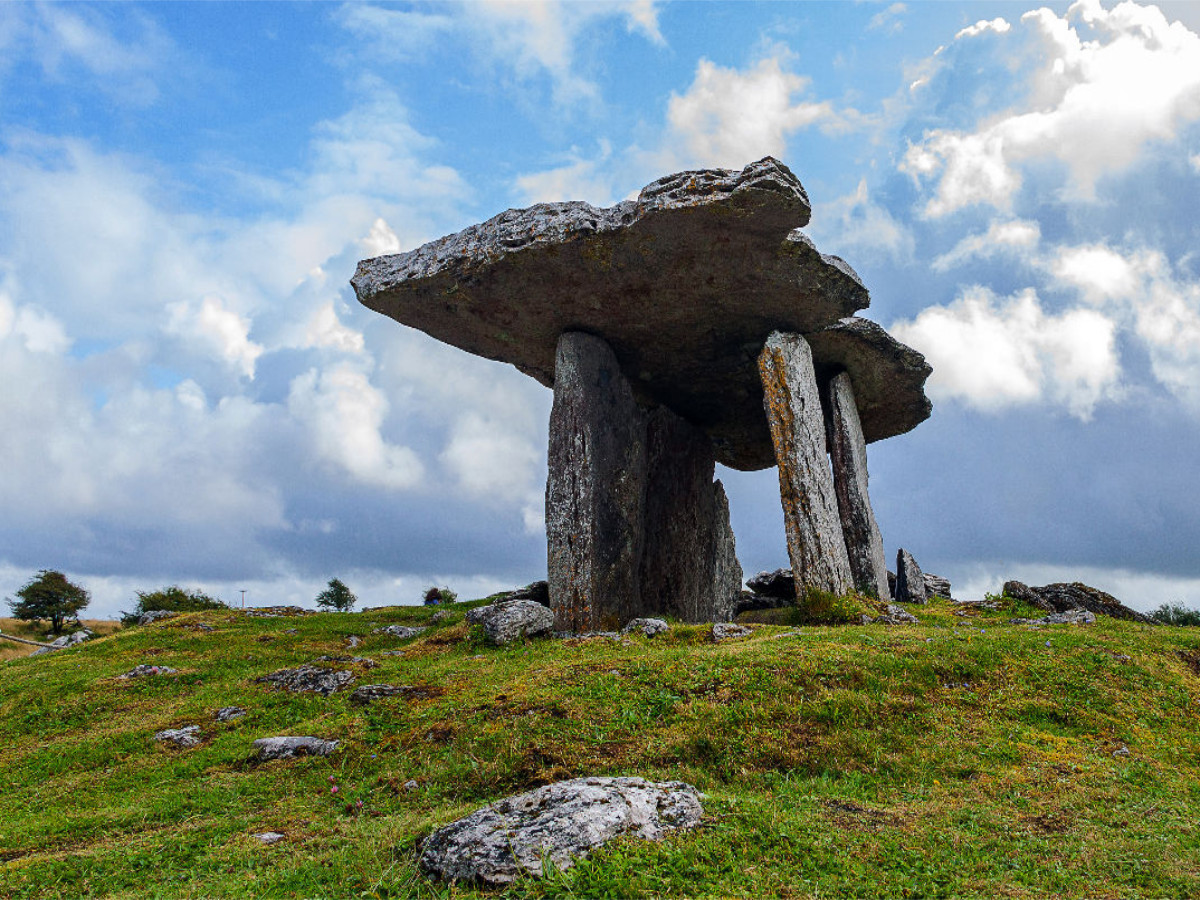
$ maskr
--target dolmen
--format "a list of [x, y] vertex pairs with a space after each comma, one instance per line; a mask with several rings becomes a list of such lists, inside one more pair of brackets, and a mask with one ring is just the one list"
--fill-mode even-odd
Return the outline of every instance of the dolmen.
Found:
[[931, 414], [923, 386], [931, 370], [922, 356], [855, 312], [869, 306], [869, 292], [847, 262], [820, 252], [802, 230], [812, 213], [806, 191], [788, 168], [769, 156], [740, 170], [696, 170], [666, 176], [645, 187], [638, 197], [601, 210], [582, 202], [548, 203], [511, 211], [408, 252], [361, 261], [351, 282], [362, 304], [470, 353], [511, 364], [555, 391], [550, 422], [546, 499], [549, 599], [558, 631], [615, 630], [634, 618], [665, 615], [687, 622], [729, 621], [740, 598], [742, 578], [723, 485], [714, 478], [716, 461], [744, 472], [777, 466], [797, 599], [813, 588], [843, 594], [853, 589], [887, 598], [888, 586], [882, 539], [869, 501], [865, 445], [909, 431]]

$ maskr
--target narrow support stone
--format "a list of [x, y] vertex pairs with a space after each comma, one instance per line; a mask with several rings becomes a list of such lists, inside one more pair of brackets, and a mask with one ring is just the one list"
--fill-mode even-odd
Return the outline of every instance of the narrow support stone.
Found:
[[715, 465], [713, 445], [704, 433], [665, 407], [656, 407], [647, 417], [647, 486], [645, 506], [645, 540], [640, 577], [642, 615], [667, 614], [686, 622], [728, 621], [741, 586], [741, 569], [737, 562], [723, 486], [713, 480]]
[[789, 552], [798, 598], [803, 600], [807, 587], [844, 594], [854, 586], [839, 518], [826, 444], [825, 426], [810, 348], [802, 335], [772, 332], [757, 360], [764, 389], [764, 402], [777, 462]]
[[828, 387], [828, 436], [834, 483], [846, 549], [855, 589], [885, 600], [890, 597], [884, 548], [879, 528], [869, 500], [867, 458], [866, 447], [849, 374], [844, 372], [832, 378]]
[[927, 602], [927, 597], [924, 580], [923, 573], [912, 554], [900, 547], [897, 554], [897, 567], [894, 599], [898, 602], [923, 604]]
[[559, 338], [556, 351], [554, 397], [550, 421], [546, 499], [549, 595], [557, 629], [569, 631], [612, 630], [641, 613], [639, 577], [644, 537], [643, 523], [646, 486], [646, 421], [609, 345], [601, 338], [581, 332], [566, 332]]

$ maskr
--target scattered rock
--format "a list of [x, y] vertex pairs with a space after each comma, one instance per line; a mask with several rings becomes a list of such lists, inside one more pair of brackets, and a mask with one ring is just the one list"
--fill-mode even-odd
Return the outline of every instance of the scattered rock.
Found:
[[1003, 594], [1050, 612], [1065, 612], [1072, 609], [1085, 609], [1096, 614], [1148, 624], [1154, 624], [1149, 617], [1126, 606], [1110, 594], [1081, 583], [1057, 583], [1039, 587], [1031, 587], [1018, 581], [1007, 581], [1003, 587]]
[[381, 634], [387, 634], [400, 639], [409, 639], [423, 634], [428, 628], [424, 626], [407, 626], [396, 624], [374, 629], [372, 633]]
[[1018, 618], [1009, 619], [1010, 624], [1019, 625], [1043, 625], [1066, 624], [1091, 625], [1095, 623], [1097, 617], [1091, 611], [1084, 609], [1071, 609], [1061, 613], [1054, 613], [1038, 619]]
[[350, 702], [358, 704], [366, 704], [382, 698], [399, 695], [412, 694], [415, 689], [408, 685], [372, 684], [359, 687], [350, 695]]
[[34, 656], [54, 652], [74, 646], [94, 638], [95, 634], [89, 629], [84, 628], [67, 635], [62, 635], [51, 642], [49, 646], [37, 648], [30, 655]]
[[299, 629], [293, 628], [283, 630], [283, 634], [294, 635], [299, 634]]
[[367, 669], [375, 668], [379, 665], [376, 660], [369, 658], [355, 656], [339, 655], [324, 655], [319, 657], [314, 661], [319, 662], [347, 663], [360, 666]]
[[181, 749], [187, 749], [200, 745], [200, 726], [190, 725], [180, 728], [163, 730], [155, 733], [154, 737], [155, 741], [169, 743]]
[[636, 618], [627, 623], [622, 630], [621, 634], [628, 634], [635, 631], [639, 631], [647, 637], [652, 637], [659, 634], [666, 633], [670, 627], [666, 621], [656, 618]]
[[403, 784], [403, 788], [408, 792], [414, 791], [418, 789], [419, 785], [417, 781], [410, 779]]
[[757, 573], [745, 583], [753, 594], [766, 598], [772, 598], [794, 602], [796, 597], [796, 591], [794, 577], [790, 568], [781, 568], [770, 572], [766, 571]]
[[445, 620], [449, 617], [449, 613], [444, 610], [438, 610], [430, 617], [429, 621], [431, 624], [438, 623]]
[[471, 610], [467, 614], [467, 621], [473, 624], [482, 624], [489, 640], [497, 644], [507, 644], [523, 636], [529, 637], [552, 633], [554, 626], [554, 612], [541, 604], [527, 600], [516, 600], [498, 602]]
[[1127, 746], [1121, 746], [1121, 747], [1113, 751], [1112, 756], [1115, 757], [1127, 757], [1131, 754]]
[[613, 631], [590, 631], [582, 632], [556, 631], [551, 633], [551, 637], [567, 641], [582, 641], [597, 638], [603, 638], [613, 640], [618, 640], [622, 637], [621, 633]]
[[885, 624], [889, 625], [918, 624], [919, 622], [916, 616], [894, 603], [888, 603], [886, 615], [872, 617], [864, 613], [861, 618], [863, 624]]
[[496, 602], [512, 600], [529, 600], [550, 607], [549, 588], [548, 580], [539, 580], [497, 597]]
[[290, 617], [316, 615], [315, 611], [304, 609], [296, 606], [287, 605], [279, 606], [260, 607], [242, 610], [244, 616], [265, 618], [278, 617]]
[[742, 591], [734, 607], [734, 617], [744, 612], [756, 610], [783, 608], [796, 605], [796, 600], [795, 596], [784, 597], [769, 596], [748, 591]]
[[279, 832], [269, 831], [270, 832], [257, 833], [252, 836], [265, 845], [271, 845], [276, 843], [285, 839], [285, 835]]
[[350, 635], [345, 639], [348, 649], [354, 649], [359, 645], [361, 641], [359, 636], [355, 635]]
[[350, 672], [333, 670], [311, 665], [304, 665], [294, 669], [284, 669], [256, 678], [254, 682], [268, 684], [276, 688], [296, 692], [312, 692], [327, 696], [347, 686], [355, 681], [355, 676]]
[[745, 626], [728, 623], [715, 623], [712, 627], [710, 635], [712, 641], [716, 642], [749, 636], [753, 630]]
[[224, 722], [239, 718], [246, 714], [246, 710], [237, 706], [230, 706], [218, 709], [214, 714], [214, 719], [219, 722]]
[[292, 758], [305, 755], [320, 756], [327, 756], [337, 748], [340, 742], [333, 740], [326, 740], [311, 736], [279, 736], [258, 739], [253, 742], [253, 747], [258, 757], [263, 760]]
[[897, 555], [897, 566], [895, 590], [895, 600], [899, 602], [923, 604], [927, 602], [927, 598], [923, 574], [911, 553], [901, 548]]
[[621, 835], [657, 841], [669, 832], [694, 828], [702, 816], [701, 797], [694, 787], [680, 782], [652, 782], [639, 778], [575, 778], [501, 800], [434, 832], [424, 844], [419, 862], [422, 870], [449, 880], [471, 880], [493, 885], [511, 884], [520, 873], [541, 877], [546, 860], [561, 870], [569, 867], [593, 849]]
[[124, 679], [143, 677], [165, 675], [172, 675], [177, 673], [176, 669], [170, 667], [146, 664], [140, 664], [132, 669], [128, 672], [117, 677]]
[[139, 617], [137, 623], [139, 625], [146, 625], [157, 620], [176, 616], [177, 612], [166, 610], [154, 610], [142, 613]]

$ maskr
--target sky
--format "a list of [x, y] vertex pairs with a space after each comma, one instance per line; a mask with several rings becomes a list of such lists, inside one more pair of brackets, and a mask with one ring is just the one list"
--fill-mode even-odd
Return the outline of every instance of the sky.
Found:
[[[1200, 600], [1200, 4], [1078, 3], [596, 3], [0, 3], [0, 596], [10, 596], [41, 569], [58, 569], [93, 593], [92, 616], [133, 608], [136, 593], [175, 583], [247, 605], [311, 604], [329, 579], [341, 578], [366, 606], [416, 602], [433, 583], [471, 598], [545, 577], [544, 490], [550, 392], [509, 366], [472, 357], [359, 306], [348, 283], [359, 259], [413, 248], [511, 208], [566, 198], [610, 206], [664, 174], [699, 167], [737, 168], [771, 154], [797, 174], [814, 204], [808, 236], [855, 267], [872, 293], [867, 315], [928, 356], [933, 416], [914, 431], [870, 446], [871, 493], [890, 561], [903, 546], [965, 598], [980, 598], [1012, 577], [1033, 584], [1082, 579], [1141, 609]], [[721, 470], [744, 571], [788, 565], [776, 473]]]

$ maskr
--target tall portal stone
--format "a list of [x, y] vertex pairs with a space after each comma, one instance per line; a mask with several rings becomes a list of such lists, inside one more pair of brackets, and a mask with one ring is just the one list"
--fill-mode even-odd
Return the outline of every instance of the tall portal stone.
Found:
[[883, 542], [869, 499], [866, 447], [849, 374], [843, 372], [833, 378], [828, 385], [828, 437], [834, 484], [849, 564], [856, 590], [887, 600], [890, 596]]
[[843, 595], [854, 586], [841, 527], [826, 444], [826, 428], [810, 348], [802, 335], [775, 331], [768, 338], [757, 362], [764, 390], [764, 404], [776, 455], [789, 552], [799, 600], [809, 586]]
[[640, 578], [643, 615], [656, 613], [674, 616], [685, 622], [728, 621], [741, 585], [741, 571], [736, 559], [723, 487], [713, 480], [715, 464], [712, 442], [702, 431], [664, 407], [656, 407], [647, 417], [647, 485], [645, 505], [645, 539]]
[[646, 421], [609, 345], [600, 337], [580, 332], [567, 332], [560, 336], [556, 349], [554, 398], [550, 421], [546, 499], [549, 595], [557, 629], [571, 631], [613, 629], [641, 614], [639, 577], [644, 535], [643, 525], [646, 484]]

